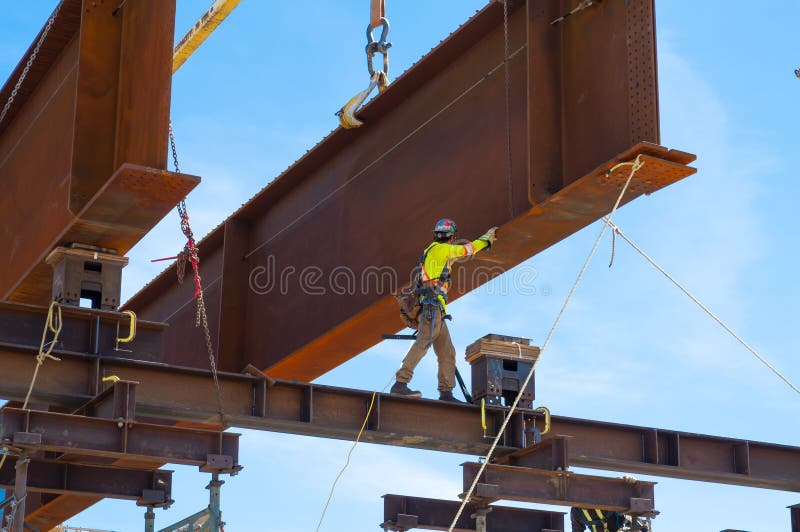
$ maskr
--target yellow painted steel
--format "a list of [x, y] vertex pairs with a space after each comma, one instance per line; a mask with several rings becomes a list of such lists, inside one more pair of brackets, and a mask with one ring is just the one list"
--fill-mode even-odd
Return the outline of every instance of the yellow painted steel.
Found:
[[130, 343], [135, 339], [136, 333], [137, 317], [134, 311], [126, 310], [121, 313], [127, 314], [130, 319], [130, 325], [129, 332], [128, 336], [123, 338], [119, 336], [119, 321], [117, 324], [117, 337], [116, 339], [117, 343]]
[[216, 0], [213, 4], [175, 46], [173, 60], [173, 75], [183, 64], [201, 45], [207, 38], [241, 2], [241, 0]]

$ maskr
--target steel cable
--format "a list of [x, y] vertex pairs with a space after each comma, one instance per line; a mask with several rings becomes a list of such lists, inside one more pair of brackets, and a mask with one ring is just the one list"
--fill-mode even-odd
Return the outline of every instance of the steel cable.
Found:
[[[255, 253], [270, 243], [318, 208], [336, 194], [361, 176], [428, 125], [458, 102], [473, 90], [503, 67], [505, 62], [501, 62], [486, 73], [479, 79], [424, 122], [362, 169], [326, 195], [311, 207], [289, 223], [285, 225], [275, 234], [244, 255], [244, 259], [248, 259]], [[514, 51], [508, 58], [512, 59], [526, 48], [525, 44]]]
[[795, 392], [800, 394], [800, 389], [796, 386], [743, 339], [728, 326], [714, 313], [671, 275], [653, 259], [624, 234], [611, 220], [604, 218], [607, 225], [611, 227], [613, 232], [618, 235], [662, 274], [726, 331]]
[[537, 366], [550, 342], [557, 327], [560, 322], [565, 311], [593, 257], [620, 203], [632, 179], [636, 173], [643, 165], [640, 155], [632, 162], [624, 162], [616, 165], [606, 173], [609, 175], [622, 166], [631, 166], [631, 171], [621, 190], [619, 195], [598, 236], [566, 298], [546, 338], [541, 347], [539, 357], [533, 364], [523, 384], [520, 385], [519, 391], [487, 453], [479, 470], [474, 479], [447, 531], [452, 532], [465, 507], [469, 502], [477, 484], [489, 463], [496, 448], [507, 427], [510, 420], [517, 407], [520, 400], [532, 377]]

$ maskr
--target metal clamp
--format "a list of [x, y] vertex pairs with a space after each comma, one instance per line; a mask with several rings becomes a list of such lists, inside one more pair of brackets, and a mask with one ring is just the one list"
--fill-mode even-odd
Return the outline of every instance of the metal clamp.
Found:
[[128, 336], [124, 337], [124, 338], [120, 336], [120, 322], [117, 320], [117, 328], [114, 351], [125, 351], [130, 352], [130, 350], [120, 348], [120, 343], [130, 343], [136, 338], [137, 316], [132, 310], [127, 310], [122, 312], [130, 317], [130, 324]]
[[539, 434], [543, 435], [550, 432], [551, 424], [551, 414], [549, 408], [545, 407], [546, 406], [542, 406], [535, 409], [534, 411], [543, 413], [545, 418], [545, 426], [544, 430]]
[[383, 54], [383, 68], [382, 72], [388, 76], [389, 66], [388, 50], [393, 44], [387, 41], [388, 35], [390, 30], [390, 26], [388, 21], [385, 17], [381, 17], [381, 32], [380, 39], [376, 41], [373, 33], [374, 29], [371, 25], [367, 26], [366, 34], [367, 38], [367, 44], [365, 49], [367, 57], [367, 65], [370, 76], [373, 76], [375, 72], [373, 65], [373, 59], [376, 54]]

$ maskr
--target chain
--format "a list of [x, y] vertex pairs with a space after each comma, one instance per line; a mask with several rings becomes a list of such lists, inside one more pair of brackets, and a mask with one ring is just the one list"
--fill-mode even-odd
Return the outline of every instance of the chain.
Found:
[[506, 125], [507, 147], [507, 169], [509, 213], [512, 219], [514, 215], [513, 204], [512, 152], [511, 117], [510, 103], [511, 93], [510, 88], [511, 88], [509, 44], [509, 2], [512, 0], [504, 0], [503, 5], [504, 13], [504, 19], [503, 23], [504, 29], [504, 56], [505, 78], [505, 111]]
[[202, 290], [197, 298], [197, 313], [195, 326], [198, 327], [202, 324], [204, 332], [209, 358], [210, 365], [216, 393], [221, 425], [226, 428], [225, 417], [223, 403], [214, 353], [204, 300]]
[[38, 54], [43, 43], [50, 31], [60, 10], [61, 4], [60, 2], [52, 14], [47, 23], [27, 62], [5, 105], [0, 113], [0, 123], [1, 125], [21, 87], [28, 74], [30, 69]]
[[17, 507], [27, 498], [27, 493], [17, 501], [15, 497], [9, 505], [9, 509], [5, 519], [6, 521], [6, 527], [0, 528], [0, 532], [10, 532], [12, 528], [16, 515], [17, 511]]
[[[187, 243], [183, 250], [178, 256], [176, 263], [176, 271], [179, 282], [183, 284], [187, 262], [191, 263], [194, 275], [195, 292], [194, 297], [197, 303], [197, 311], [195, 323], [196, 327], [203, 327], [212, 375], [214, 383], [218, 406], [221, 425], [227, 427], [225, 419], [222, 396], [211, 335], [208, 320], [199, 270], [199, 250], [189, 223], [189, 218], [185, 200], [182, 199], [177, 205], [180, 221], [181, 230], [187, 239]], [[180, 172], [180, 168], [172, 123], [170, 120], [168, 131], [175, 172]]]

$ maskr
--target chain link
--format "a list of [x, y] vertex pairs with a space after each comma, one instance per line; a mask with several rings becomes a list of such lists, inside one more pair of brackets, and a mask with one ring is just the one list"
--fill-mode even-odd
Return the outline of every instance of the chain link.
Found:
[[[187, 243], [183, 250], [178, 256], [176, 263], [176, 271], [179, 283], [183, 284], [187, 263], [191, 263], [194, 272], [195, 292], [194, 296], [196, 300], [197, 309], [195, 327], [203, 327], [212, 375], [214, 383], [221, 425], [227, 427], [223, 405], [221, 389], [219, 382], [214, 350], [209, 326], [199, 270], [199, 249], [196, 243], [190, 225], [185, 200], [181, 200], [177, 205], [180, 221], [181, 230], [187, 239]], [[168, 133], [175, 171], [180, 172], [179, 163], [173, 127], [170, 120]]]
[[23, 70], [9, 97], [0, 114], [0, 125], [10, 109], [12, 104], [29, 72], [32, 65], [38, 55], [40, 49], [51, 29], [56, 19], [62, 4], [60, 2], [52, 14], [48, 21]]
[[9, 505], [9, 508], [5, 519], [6, 523], [5, 527], [0, 528], [0, 532], [10, 532], [14, 523], [17, 511], [17, 507], [27, 498], [27, 494], [17, 500], [15, 497]]

